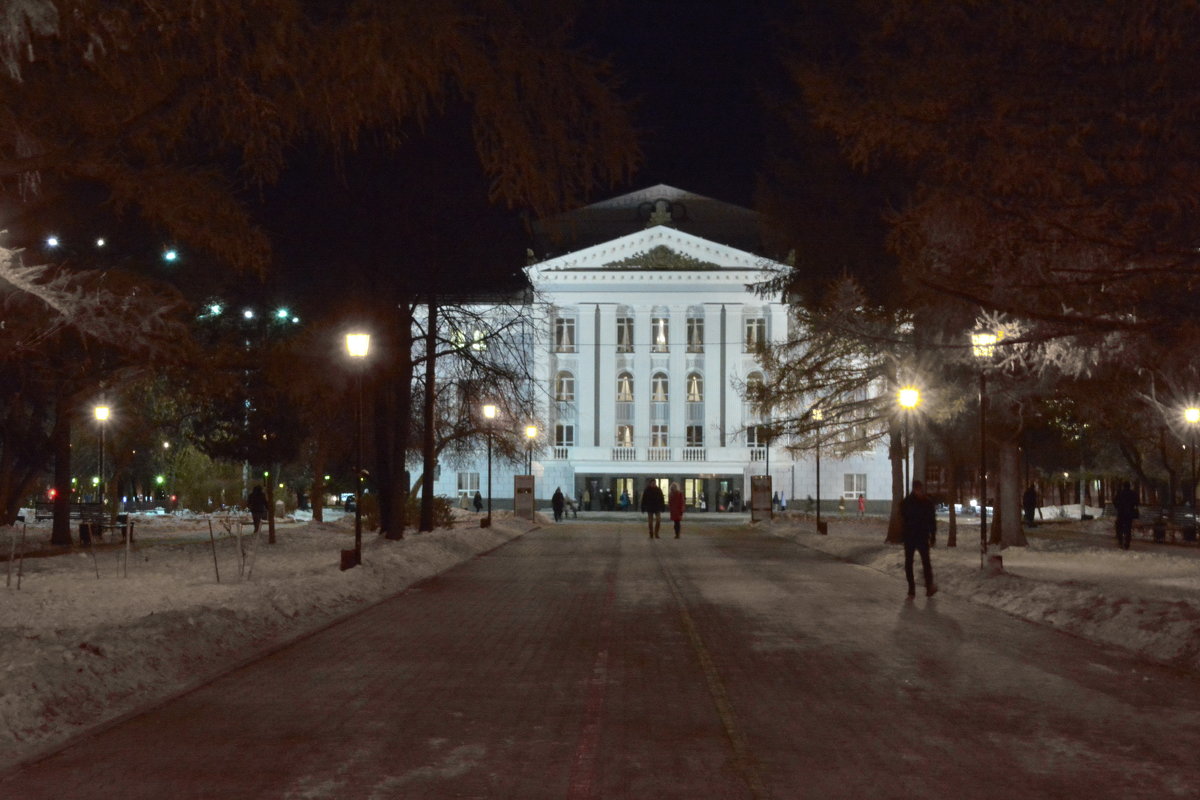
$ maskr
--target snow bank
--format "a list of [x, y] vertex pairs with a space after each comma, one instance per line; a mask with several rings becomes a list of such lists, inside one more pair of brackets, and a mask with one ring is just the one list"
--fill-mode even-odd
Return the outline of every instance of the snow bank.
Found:
[[[266, 545], [266, 530], [257, 542], [246, 525], [239, 545], [237, 523], [216, 521], [211, 542], [208, 519], [185, 519], [148, 515], [137, 520], [135, 543], [127, 563], [124, 548], [113, 543], [50, 556], [48, 526], [28, 526], [23, 561], [0, 564], [4, 589], [0, 606], [0, 768], [24, 760], [100, 723], [204, 681], [238, 663], [519, 536], [533, 525], [498, 512], [490, 529], [480, 529], [477, 515], [463, 513], [461, 526], [389, 541], [373, 533], [363, 533], [363, 565], [345, 572], [339, 570], [340, 550], [353, 548], [353, 518], [323, 523], [282, 523], [277, 528], [277, 544]], [[0, 528], [0, 550], [21, 552], [21, 530]]]
[[[978, 520], [958, 525], [958, 546], [947, 548], [947, 526], [944, 518], [939, 520], [938, 545], [931, 551], [934, 574], [941, 593], [991, 606], [1036, 623], [1048, 625], [1090, 640], [1122, 647], [1156, 662], [1200, 673], [1200, 546], [1136, 541], [1129, 552], [1117, 548], [1111, 519], [1055, 521], [1027, 531], [1028, 547], [1003, 549], [992, 546], [988, 553], [1002, 555], [1003, 572], [995, 575], [981, 568]], [[898, 595], [905, 590], [902, 546], [885, 544], [886, 523], [878, 519], [842, 519], [830, 518], [828, 536], [815, 534], [815, 524], [780, 518], [771, 523], [773, 532], [800, 544], [896, 577]], [[915, 567], [918, 584], [922, 581], [919, 560]]]

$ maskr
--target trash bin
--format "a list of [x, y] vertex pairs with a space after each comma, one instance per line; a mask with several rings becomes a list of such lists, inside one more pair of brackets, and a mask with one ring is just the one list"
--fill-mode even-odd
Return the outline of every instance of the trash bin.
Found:
[[817, 530], [818, 534], [824, 535], [828, 535], [828, 523], [826, 520], [822, 520], [817, 523]]

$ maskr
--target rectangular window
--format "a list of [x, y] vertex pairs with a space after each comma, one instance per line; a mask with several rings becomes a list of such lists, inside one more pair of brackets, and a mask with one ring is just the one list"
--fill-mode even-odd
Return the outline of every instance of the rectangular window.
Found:
[[575, 384], [573, 375], [564, 372], [559, 374], [556, 378], [555, 385], [555, 399], [559, 402], [573, 402], [575, 399]]
[[651, 319], [651, 331], [652, 335], [651, 352], [661, 353], [669, 351], [669, 319], [665, 317], [656, 317]]
[[555, 424], [555, 447], [574, 447], [574, 424]]
[[620, 447], [633, 447], [633, 426], [626, 424], [616, 426], [616, 445]]
[[617, 326], [617, 353], [630, 353], [634, 352], [634, 319], [630, 317], [621, 317], [616, 320]]
[[566, 353], [571, 353], [576, 352], [575, 343], [575, 320], [571, 318], [556, 317], [554, 321], [554, 346], [555, 352]]
[[844, 492], [846, 496], [857, 497], [859, 494], [866, 495], [866, 474], [844, 473]]
[[688, 447], [702, 447], [704, 444], [704, 425], [688, 425], [686, 428], [686, 443]]
[[747, 446], [752, 447], [759, 447], [764, 445], [759, 427], [760, 426], [754, 425], [752, 426], [748, 426], [746, 430], [746, 436]]
[[690, 318], [686, 320], [687, 346], [687, 352], [692, 353], [699, 353], [704, 351], [704, 322], [703, 318]]
[[623, 373], [618, 377], [617, 384], [617, 402], [633, 402], [632, 376], [627, 373]]
[[761, 318], [745, 319], [745, 352], [753, 352], [766, 343], [766, 320]]
[[479, 490], [480, 484], [480, 476], [478, 472], [457, 472], [457, 493], [461, 495], [465, 494], [472, 495]]
[[664, 424], [655, 424], [651, 426], [651, 447], [668, 447], [668, 425]]

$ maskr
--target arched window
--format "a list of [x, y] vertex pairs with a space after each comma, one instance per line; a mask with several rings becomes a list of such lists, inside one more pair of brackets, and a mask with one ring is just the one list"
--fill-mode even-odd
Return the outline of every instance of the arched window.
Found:
[[668, 402], [668, 378], [666, 374], [661, 372], [656, 372], [652, 377], [652, 382], [651, 386], [652, 392], [651, 402]]
[[633, 379], [631, 374], [627, 372], [621, 372], [617, 378], [617, 402], [633, 402], [634, 398], [633, 391]]
[[555, 378], [554, 389], [554, 396], [556, 401], [561, 402], [573, 402], [575, 399], [575, 383], [573, 375], [569, 372], [563, 371], [558, 373]]
[[686, 383], [686, 396], [687, 402], [696, 403], [703, 402], [704, 398], [703, 389], [703, 377], [697, 373], [691, 373], [687, 376]]

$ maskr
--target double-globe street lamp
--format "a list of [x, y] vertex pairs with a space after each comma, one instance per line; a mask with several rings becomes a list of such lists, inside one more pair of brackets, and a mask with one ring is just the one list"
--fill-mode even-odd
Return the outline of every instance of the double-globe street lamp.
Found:
[[99, 495], [102, 512], [105, 498], [104, 462], [105, 454], [105, 435], [106, 423], [110, 416], [110, 407], [106, 405], [98, 405], [94, 407], [94, 416], [97, 421], [100, 430], [99, 449], [99, 473], [98, 477]]
[[821, 408], [816, 407], [812, 408], [812, 416], [816, 423], [815, 469], [816, 489], [816, 526], [818, 534], [825, 534], [825, 530], [821, 518], [821, 493], [820, 464], [821, 424], [824, 418], [824, 413]]
[[353, 554], [353, 563], [347, 563], [343, 557], [343, 569], [361, 564], [362, 538], [362, 499], [363, 477], [363, 376], [365, 360], [370, 350], [370, 333], [346, 333], [345, 344], [348, 355], [358, 366], [356, 378], [357, 388], [355, 434], [355, 544]]
[[994, 353], [995, 345], [999, 338], [995, 333], [987, 331], [978, 331], [971, 334], [972, 354], [980, 362], [979, 379], [979, 401], [980, 475], [980, 519], [981, 541], [981, 569], [983, 568], [988, 552], [987, 517], [987, 476], [986, 453], [986, 367]]

